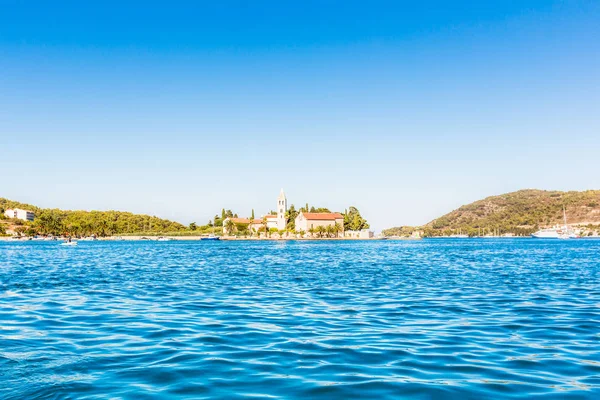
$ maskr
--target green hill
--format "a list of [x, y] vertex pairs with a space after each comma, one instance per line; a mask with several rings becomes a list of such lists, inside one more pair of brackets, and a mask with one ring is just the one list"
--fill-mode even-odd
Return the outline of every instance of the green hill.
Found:
[[593, 232], [600, 227], [600, 190], [592, 190], [580, 192], [573, 191], [567, 192], [535, 190], [521, 190], [519, 191], [486, 198], [461, 207], [428, 223], [421, 227], [402, 227], [387, 229], [383, 233], [387, 235], [401, 235], [412, 230], [418, 229], [423, 231], [424, 236], [441, 236], [461, 232], [472, 236], [493, 233], [500, 234], [511, 233], [517, 235], [528, 235], [543, 227], [547, 227], [556, 224], [563, 224], [563, 207], [565, 207], [569, 224], [577, 225]]
[[[39, 234], [44, 234], [60, 235], [67, 234], [79, 236], [85, 236], [93, 234], [100, 236], [135, 234], [183, 234], [189, 229], [180, 223], [152, 216], [118, 211], [75, 211], [55, 209], [44, 209], [31, 205], [9, 200], [4, 198], [0, 198], [0, 222], [0, 234], [7, 230], [12, 230], [30, 235]], [[29, 210], [34, 212], [36, 217], [33, 222], [28, 222], [4, 219], [4, 211], [10, 208], [20, 208]]]

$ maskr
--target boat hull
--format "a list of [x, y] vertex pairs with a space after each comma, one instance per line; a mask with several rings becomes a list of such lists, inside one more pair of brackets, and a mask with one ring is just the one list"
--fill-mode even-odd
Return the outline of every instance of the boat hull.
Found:
[[579, 237], [578, 235], [571, 233], [566, 234], [564, 233], [551, 233], [547, 232], [539, 233], [535, 233], [531, 235], [532, 238], [543, 239], [574, 239]]
[[535, 233], [531, 235], [532, 238], [543, 239], [559, 239], [560, 237], [561, 236], [557, 233]]

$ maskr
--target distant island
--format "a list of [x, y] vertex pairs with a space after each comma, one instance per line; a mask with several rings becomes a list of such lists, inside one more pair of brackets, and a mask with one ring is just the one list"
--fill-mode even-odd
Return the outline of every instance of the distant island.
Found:
[[382, 235], [406, 237], [417, 234], [424, 237], [430, 237], [449, 236], [459, 234], [471, 236], [528, 236], [539, 229], [563, 223], [563, 207], [566, 212], [569, 225], [577, 226], [583, 236], [594, 236], [600, 233], [600, 190], [576, 191], [565, 192], [528, 189], [485, 198], [463, 206], [422, 226], [403, 226], [386, 229], [382, 231]]
[[[306, 204], [298, 209], [292, 204], [288, 208], [287, 203], [278, 205], [278, 211], [270, 211], [260, 218], [256, 218], [253, 208], [246, 218], [224, 208], [205, 224], [201, 225], [194, 222], [187, 225], [153, 216], [120, 211], [92, 211], [49, 209], [6, 199], [0, 197], [0, 236], [66, 236], [83, 237], [94, 236], [98, 237], [121, 236], [199, 236], [212, 235], [233, 237], [294, 238], [298, 236], [314, 238], [331, 238], [348, 237], [343, 234], [353, 233], [352, 238], [362, 238], [361, 233], [369, 228], [367, 220], [362, 217], [358, 209], [352, 206], [339, 213], [333, 213], [327, 208], [310, 206]], [[297, 221], [303, 221], [303, 227], [296, 226]], [[327, 218], [334, 215], [335, 219]]]

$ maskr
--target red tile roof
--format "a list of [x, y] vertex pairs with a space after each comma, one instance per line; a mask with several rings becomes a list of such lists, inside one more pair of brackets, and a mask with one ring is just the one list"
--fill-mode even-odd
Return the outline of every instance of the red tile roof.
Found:
[[302, 213], [303, 216], [308, 220], [330, 220], [343, 219], [343, 216], [339, 213]]
[[277, 218], [277, 215], [268, 215], [264, 217], [268, 219], [274, 218]]

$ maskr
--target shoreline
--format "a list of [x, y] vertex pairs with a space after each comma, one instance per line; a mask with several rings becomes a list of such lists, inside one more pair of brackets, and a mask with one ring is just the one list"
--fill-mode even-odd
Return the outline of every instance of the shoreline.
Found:
[[[197, 241], [206, 240], [208, 236], [163, 236], [137, 235], [135, 236], [114, 236], [98, 238], [94, 240], [78, 239], [74, 239], [74, 241], [81, 241], [85, 242], [90, 241], [149, 241], [154, 242], [161, 238], [168, 239], [165, 241]], [[414, 239], [361, 238], [278, 238], [222, 237], [218, 237], [220, 241], [361, 241], [394, 240], [416, 240]], [[33, 241], [38, 242], [64, 241], [66, 238], [57, 238], [56, 240], [34, 239], [26, 237], [16, 239], [9, 236], [7, 237], [0, 237], [0, 241], [17, 242]]]
[[[273, 241], [277, 242], [284, 241], [409, 241], [432, 240], [458, 240], [489, 239], [536, 239], [529, 236], [494, 236], [461, 238], [451, 237], [441, 237], [436, 237], [417, 238], [407, 237], [389, 237], [355, 238], [348, 237], [340, 238], [277, 238], [235, 237], [218, 237], [220, 241]], [[84, 239], [73, 239], [76, 241], [88, 242], [89, 241], [102, 241], [117, 242], [140, 241], [157, 242], [159, 238], [168, 239], [165, 241], [197, 241], [206, 240], [208, 236], [189, 235], [191, 236], [154, 236], [146, 235], [144, 236], [137, 235], [133, 236], [113, 236], [98, 238], [94, 240]], [[56, 238], [56, 240], [37, 239], [26, 237], [19, 238], [17, 239], [11, 236], [0, 236], [0, 242], [53, 242], [51, 241], [62, 242], [66, 238]], [[587, 236], [578, 238], [572, 240], [596, 239], [600, 239], [600, 236]]]

